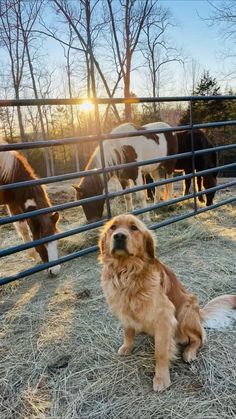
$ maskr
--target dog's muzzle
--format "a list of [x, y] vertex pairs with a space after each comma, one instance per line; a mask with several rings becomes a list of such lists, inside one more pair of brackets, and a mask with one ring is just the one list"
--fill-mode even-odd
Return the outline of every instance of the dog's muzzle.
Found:
[[115, 233], [113, 237], [113, 251], [122, 250], [127, 250], [126, 248], [127, 240], [127, 236], [125, 234], [120, 232], [121, 233]]

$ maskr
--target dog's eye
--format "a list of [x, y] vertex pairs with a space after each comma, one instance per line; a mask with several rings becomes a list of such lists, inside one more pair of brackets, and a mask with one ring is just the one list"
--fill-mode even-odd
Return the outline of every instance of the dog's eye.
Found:
[[111, 230], [115, 230], [116, 229], [116, 225], [114, 223], [110, 228]]
[[138, 230], [137, 226], [133, 224], [133, 225], [130, 226], [130, 229], [134, 231], [137, 231]]

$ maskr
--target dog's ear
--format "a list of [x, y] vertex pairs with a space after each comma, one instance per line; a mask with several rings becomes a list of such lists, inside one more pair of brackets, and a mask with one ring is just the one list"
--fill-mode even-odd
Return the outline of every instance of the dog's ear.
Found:
[[150, 259], [153, 259], [155, 256], [155, 241], [153, 236], [151, 232], [150, 231], [146, 231], [145, 234], [145, 249], [147, 254]]

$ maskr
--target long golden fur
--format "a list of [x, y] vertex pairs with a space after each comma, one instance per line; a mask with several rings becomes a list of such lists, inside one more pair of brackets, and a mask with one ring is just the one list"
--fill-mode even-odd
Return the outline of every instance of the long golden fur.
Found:
[[155, 255], [155, 240], [151, 232], [138, 218], [131, 215], [119, 215], [108, 222], [102, 231], [99, 243], [101, 260], [103, 265], [101, 283], [106, 300], [113, 314], [121, 320], [124, 326], [124, 342], [118, 352], [122, 356], [130, 353], [133, 347], [135, 334], [142, 332], [154, 336], [155, 344], [155, 357], [156, 363], [153, 384], [154, 391], [162, 391], [170, 385], [169, 365], [175, 354], [177, 342], [185, 345], [182, 358], [187, 362], [191, 362], [196, 358], [197, 352], [204, 341], [204, 330], [201, 322], [221, 306], [228, 309], [236, 307], [236, 296], [224, 296], [216, 298], [216, 304], [213, 299], [204, 309], [200, 309], [197, 297], [189, 293], [177, 278], [173, 271], [157, 259]]

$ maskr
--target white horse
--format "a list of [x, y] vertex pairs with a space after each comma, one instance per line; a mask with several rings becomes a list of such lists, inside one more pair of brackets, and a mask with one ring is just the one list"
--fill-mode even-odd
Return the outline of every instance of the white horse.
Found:
[[[164, 157], [177, 153], [177, 141], [176, 136], [169, 132], [167, 133], [155, 134], [149, 133], [148, 129], [154, 130], [155, 129], [170, 128], [168, 124], [161, 122], [147, 124], [143, 127], [128, 123], [123, 124], [113, 129], [110, 134], [115, 134], [120, 133], [125, 135], [120, 139], [107, 140], [103, 142], [106, 167], [127, 163]], [[131, 187], [131, 183], [137, 186], [143, 185], [143, 175], [150, 174], [154, 181], [158, 181], [160, 178], [157, 170], [163, 166], [168, 176], [172, 175], [175, 165], [175, 159], [169, 161], [156, 163], [135, 167], [128, 167], [117, 172], [117, 176], [123, 188]], [[84, 177], [78, 185], [73, 185], [77, 192], [77, 199], [81, 199], [102, 194], [104, 190], [104, 180], [102, 174], [95, 175]], [[95, 203], [90, 203], [82, 205], [86, 217], [88, 221], [101, 218], [103, 212], [105, 200], [101, 199]], [[87, 165], [85, 170], [101, 167], [100, 149], [98, 145], [92, 155]], [[146, 191], [139, 191], [137, 194], [139, 203], [142, 208], [146, 207]], [[133, 210], [132, 198], [131, 193], [126, 196], [127, 211]], [[160, 193], [159, 188], [155, 188], [155, 202], [160, 201]], [[137, 132], [137, 137], [124, 137], [127, 132]], [[147, 130], [146, 135], [138, 135], [139, 130]], [[171, 186], [168, 185], [168, 192], [171, 193]], [[110, 178], [115, 175], [112, 173], [108, 175]]]

